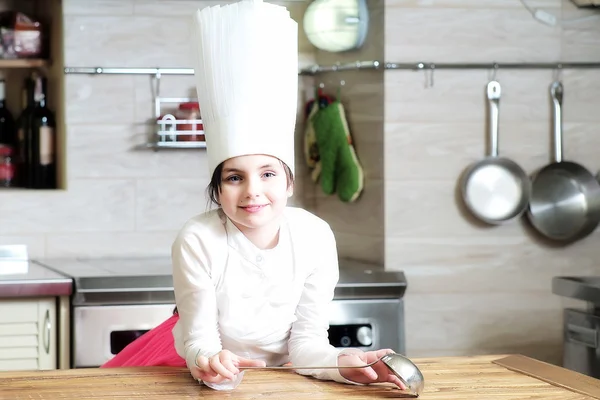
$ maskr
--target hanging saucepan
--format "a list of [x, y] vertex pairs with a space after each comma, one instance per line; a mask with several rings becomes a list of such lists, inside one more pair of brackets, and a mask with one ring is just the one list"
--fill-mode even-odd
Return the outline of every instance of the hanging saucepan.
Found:
[[489, 138], [490, 142], [488, 156], [482, 160], [469, 166], [463, 175], [461, 185], [463, 199], [466, 206], [473, 215], [480, 220], [489, 224], [499, 224], [520, 215], [526, 210], [531, 190], [529, 178], [520, 166], [510, 159], [498, 156], [499, 114], [499, 102], [501, 94], [501, 88], [498, 81], [490, 81], [487, 86], [487, 94], [489, 110]]
[[582, 238], [594, 231], [600, 221], [600, 185], [592, 173], [580, 165], [573, 162], [563, 161], [562, 146], [562, 114], [563, 86], [561, 82], [555, 80], [550, 87], [550, 92], [553, 104], [553, 122], [554, 162], [545, 167], [535, 174], [532, 180], [532, 194], [528, 212], [528, 216], [534, 228], [549, 239], [564, 242], [571, 242]]

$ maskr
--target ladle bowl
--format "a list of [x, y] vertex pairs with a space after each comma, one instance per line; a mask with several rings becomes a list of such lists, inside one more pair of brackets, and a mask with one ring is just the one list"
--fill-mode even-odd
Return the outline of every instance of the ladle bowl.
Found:
[[388, 369], [404, 383], [410, 393], [417, 397], [423, 392], [424, 386], [424, 378], [421, 372], [415, 364], [408, 358], [396, 353], [392, 353], [385, 355], [377, 360], [367, 364], [359, 366], [329, 366], [325, 367], [313, 366], [282, 366], [260, 367], [239, 367], [238, 370], [261, 369], [291, 369], [295, 370], [310, 369], [332, 369], [365, 368], [373, 365], [380, 361], [386, 365]]

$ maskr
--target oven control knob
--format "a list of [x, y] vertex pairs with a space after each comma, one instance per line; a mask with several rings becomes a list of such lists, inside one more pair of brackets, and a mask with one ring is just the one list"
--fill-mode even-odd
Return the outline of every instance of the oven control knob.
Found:
[[361, 326], [357, 331], [357, 339], [360, 344], [364, 346], [371, 346], [373, 341], [372, 334], [372, 330], [371, 328], [366, 326]]
[[346, 347], [350, 346], [352, 343], [352, 342], [351, 338], [347, 336], [343, 336], [342, 338], [341, 336], [340, 342], [341, 346]]

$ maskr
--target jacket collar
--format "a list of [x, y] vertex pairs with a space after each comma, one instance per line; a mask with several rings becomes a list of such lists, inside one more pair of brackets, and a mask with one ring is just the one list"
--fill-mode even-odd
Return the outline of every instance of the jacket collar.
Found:
[[225, 219], [225, 227], [227, 234], [227, 238], [228, 246], [236, 251], [241, 256], [249, 262], [259, 267], [263, 265], [266, 258], [268, 257], [272, 257], [274, 253], [278, 253], [288, 246], [289, 236], [286, 218], [282, 216], [280, 227], [278, 244], [273, 249], [263, 250], [259, 248], [250, 241], [221, 210], [222, 217]]

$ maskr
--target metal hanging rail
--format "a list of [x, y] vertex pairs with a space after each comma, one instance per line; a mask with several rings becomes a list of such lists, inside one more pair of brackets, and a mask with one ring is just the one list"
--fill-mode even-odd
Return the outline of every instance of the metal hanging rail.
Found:
[[410, 69], [414, 70], [433, 69], [484, 69], [488, 70], [493, 69], [580, 69], [589, 69], [600, 68], [600, 62], [566, 62], [544, 63], [498, 63], [494, 62], [492, 63], [418, 63], [414, 64], [400, 63], [386, 63], [385, 69]]
[[[320, 73], [356, 70], [411, 70], [415, 71], [426, 70], [453, 69], [483, 69], [487, 70], [510, 69], [551, 69], [555, 70], [570, 69], [600, 69], [600, 62], [565, 62], [543, 63], [536, 62], [532, 63], [499, 63], [495, 62], [487, 63], [438, 63], [428, 62], [405, 63], [370, 61], [359, 61], [347, 63], [338, 63], [330, 65], [315, 65], [298, 70], [300, 75], [315, 75]], [[193, 75], [193, 68], [120, 68], [88, 67], [65, 67], [64, 74], [129, 74], [162, 75]]]
[[89, 74], [93, 75], [98, 74], [131, 74], [154, 75], [193, 75], [194, 71], [193, 68], [134, 68], [125, 67], [121, 68], [103, 67], [64, 67], [64, 74]]

